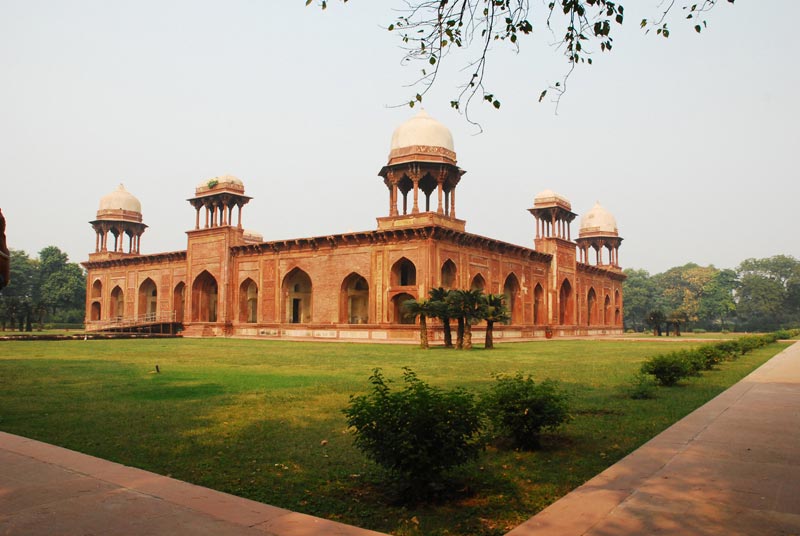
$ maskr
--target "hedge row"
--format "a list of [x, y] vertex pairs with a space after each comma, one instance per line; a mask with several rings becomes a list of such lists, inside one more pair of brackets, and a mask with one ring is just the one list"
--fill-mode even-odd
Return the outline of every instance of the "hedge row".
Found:
[[703, 345], [695, 349], [675, 351], [654, 356], [648, 360], [642, 365], [641, 372], [648, 375], [652, 375], [660, 385], [671, 386], [688, 377], [697, 376], [704, 370], [711, 370], [721, 362], [733, 360], [751, 351], [775, 342], [780, 339], [788, 339], [800, 335], [800, 329], [784, 329], [769, 334], [744, 336], [738, 339]]

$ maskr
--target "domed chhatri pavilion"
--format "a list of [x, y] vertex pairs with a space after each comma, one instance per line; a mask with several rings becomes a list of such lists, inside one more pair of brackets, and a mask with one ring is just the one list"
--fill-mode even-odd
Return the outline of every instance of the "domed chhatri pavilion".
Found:
[[[394, 130], [387, 164], [378, 171], [388, 191], [388, 210], [377, 218], [377, 230], [314, 237], [268, 240], [242, 227], [242, 209], [250, 201], [242, 181], [228, 174], [199, 183], [189, 201], [196, 213], [185, 251], [142, 255], [141, 238], [145, 230], [140, 202], [122, 186], [102, 199], [92, 225], [96, 234], [95, 250], [83, 264], [88, 270], [86, 315], [87, 329], [112, 329], [170, 323], [183, 325], [185, 336], [245, 336], [271, 338], [337, 339], [386, 341], [415, 339], [418, 331], [402, 313], [401, 305], [405, 300], [425, 298], [432, 288], [473, 289], [505, 294], [512, 321], [497, 329], [496, 337], [509, 340], [550, 335], [581, 335], [619, 333], [622, 328], [622, 272], [618, 263], [619, 235], [615, 218], [598, 203], [581, 218], [578, 236], [573, 240], [570, 226], [576, 216], [568, 199], [548, 189], [537, 194], [529, 211], [535, 220], [534, 250], [466, 232], [465, 221], [456, 217], [456, 189], [465, 171], [458, 167], [451, 131], [422, 111]], [[442, 337], [439, 325], [429, 322], [433, 338]]]

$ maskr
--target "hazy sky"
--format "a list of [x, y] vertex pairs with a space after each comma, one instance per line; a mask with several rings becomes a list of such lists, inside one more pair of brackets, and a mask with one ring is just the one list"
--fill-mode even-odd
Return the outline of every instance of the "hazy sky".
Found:
[[[404, 86], [416, 78], [420, 66], [402, 67], [398, 36], [384, 30], [402, 1], [352, 0], [345, 5], [334, 1], [325, 13], [301, 0], [156, 1], [76, 1], [0, 0], [0, 206], [7, 217], [9, 246], [34, 255], [47, 244], [63, 248], [74, 262], [85, 260], [96, 244], [91, 226], [100, 198], [122, 184], [141, 201], [147, 230], [142, 239], [142, 253], [182, 250], [194, 221], [194, 209], [186, 202], [199, 182], [229, 173], [242, 179], [252, 200], [243, 211], [244, 226], [271, 240], [375, 229], [375, 218], [388, 213], [388, 193], [377, 173], [386, 162], [392, 130], [416, 112], [392, 107], [414, 93]], [[517, 55], [502, 45], [492, 52], [487, 85], [504, 103], [499, 112], [479, 103], [473, 112], [485, 131], [481, 134], [448, 106], [461, 76], [454, 63], [425, 100], [425, 110], [452, 130], [460, 166], [467, 171], [458, 188], [457, 210], [470, 232], [532, 247], [535, 224], [527, 210], [538, 192], [549, 187], [570, 199], [575, 212], [585, 214], [598, 200], [617, 217], [621, 236], [620, 264], [654, 273], [689, 262], [734, 268], [744, 258], [788, 254], [800, 257], [798, 232], [800, 124], [800, 68], [795, 56], [796, 36], [786, 28], [800, 18], [800, 1], [788, 0], [722, 2], [709, 16], [709, 28], [700, 36], [674, 16], [670, 39], [643, 35], [637, 21], [658, 14], [659, 0], [627, 1], [626, 24], [617, 34], [612, 54], [595, 54], [595, 65], [577, 70], [557, 113], [550, 102], [537, 103], [539, 93], [567, 69], [561, 54], [549, 45], [555, 38], [542, 27]]]

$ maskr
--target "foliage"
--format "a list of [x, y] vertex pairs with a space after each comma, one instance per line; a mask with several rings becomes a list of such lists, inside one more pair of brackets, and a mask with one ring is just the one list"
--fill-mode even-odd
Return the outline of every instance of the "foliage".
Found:
[[407, 317], [414, 318], [420, 317], [420, 348], [424, 349], [428, 349], [429, 345], [427, 329], [427, 317], [433, 315], [436, 311], [429, 300], [422, 299], [420, 300], [411, 299], [403, 302], [402, 307], [403, 312]]
[[[533, 34], [535, 27], [558, 37], [556, 49], [562, 52], [567, 62], [566, 75], [539, 94], [539, 102], [551, 91], [557, 102], [564, 93], [567, 80], [577, 65], [592, 65], [595, 51], [610, 52], [613, 47], [613, 28], [623, 24], [626, 9], [620, 2], [608, 0], [553, 0], [541, 3], [524, 0], [409, 0], [398, 10], [396, 19], [386, 28], [397, 33], [405, 52], [404, 63], [421, 64], [421, 74], [415, 84], [420, 90], [407, 102], [410, 107], [422, 102], [424, 96], [436, 81], [444, 59], [458, 50], [466, 52], [465, 79], [456, 97], [450, 102], [452, 108], [464, 111], [469, 121], [469, 105], [475, 97], [497, 109], [501, 106], [500, 98], [484, 86], [485, 71], [489, 52], [494, 44], [507, 43], [512, 50], [520, 50], [521, 38]], [[705, 0], [701, 2], [685, 2], [682, 6], [682, 18], [693, 23], [695, 31], [700, 32], [706, 27], [705, 13], [715, 6], [719, 0]], [[655, 27], [655, 34], [667, 38], [670, 34], [667, 19], [676, 2], [670, 2], [654, 19], [641, 19], [640, 26], [648, 32]], [[319, 4], [324, 10], [328, 5], [328, 0], [320, 0]]]
[[526, 378], [520, 371], [513, 376], [496, 375], [496, 382], [480, 402], [491, 424], [495, 436], [511, 439], [515, 445], [523, 449], [532, 450], [540, 448], [540, 438], [543, 430], [552, 430], [569, 421], [568, 397], [556, 381], [549, 379], [537, 384], [529, 374]]
[[368, 457], [398, 477], [415, 494], [424, 494], [431, 484], [437, 484], [446, 472], [475, 458], [479, 451], [477, 437], [481, 427], [480, 418], [473, 395], [462, 389], [445, 390], [433, 387], [421, 380], [409, 368], [404, 368], [405, 389], [393, 391], [377, 367], [370, 378], [373, 388], [370, 394], [351, 398], [348, 406], [344, 411], [348, 424], [354, 431], [356, 447]]
[[48, 246], [40, 251], [38, 259], [31, 259], [26, 252], [19, 250], [11, 250], [11, 282], [0, 294], [0, 324], [3, 330], [8, 326], [31, 331], [34, 322], [41, 326], [47, 319], [78, 321], [83, 321], [85, 310], [86, 277], [83, 270], [77, 263], [69, 263], [67, 255], [54, 246]]
[[440, 287], [430, 289], [429, 295], [432, 311], [430, 315], [433, 318], [437, 318], [442, 321], [444, 345], [447, 348], [453, 348], [450, 320], [453, 316], [454, 312], [448, 299], [451, 290]]
[[484, 295], [485, 305], [484, 319], [486, 322], [485, 349], [494, 349], [493, 340], [493, 326], [495, 322], [508, 322], [511, 318], [510, 313], [505, 303], [505, 295], [501, 294], [490, 294]]
[[641, 372], [645, 374], [653, 375], [661, 386], [672, 386], [676, 384], [681, 380], [691, 375], [692, 371], [691, 365], [679, 352], [672, 352], [658, 355], [651, 358], [644, 363], [641, 368]]

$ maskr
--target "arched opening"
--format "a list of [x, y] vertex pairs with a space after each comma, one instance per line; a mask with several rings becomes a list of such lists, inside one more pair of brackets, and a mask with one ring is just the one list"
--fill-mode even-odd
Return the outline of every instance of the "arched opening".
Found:
[[99, 321], [101, 318], [101, 305], [98, 300], [91, 303], [90, 318], [91, 321]]
[[405, 315], [402, 306], [404, 302], [416, 298], [408, 293], [402, 293], [392, 297], [392, 310], [393, 316], [390, 320], [394, 323], [399, 324], [414, 324], [417, 319]]
[[124, 293], [119, 286], [115, 286], [111, 293], [111, 296], [109, 312], [109, 319], [113, 321], [118, 321], [122, 319], [124, 315]]
[[597, 300], [596, 293], [594, 288], [590, 288], [587, 295], [587, 325], [592, 325], [597, 322]]
[[441, 269], [441, 286], [446, 289], [453, 289], [456, 285], [456, 281], [457, 271], [455, 263], [452, 260], [448, 259], [443, 265]]
[[609, 295], [605, 296], [603, 311], [603, 324], [608, 325], [611, 321], [611, 299]]
[[282, 293], [285, 299], [284, 308], [285, 313], [284, 318], [285, 322], [290, 323], [306, 323], [311, 322], [312, 316], [312, 283], [310, 278], [307, 273], [298, 268], [294, 268], [285, 276], [282, 287]]
[[544, 294], [543, 287], [538, 282], [534, 290], [534, 324], [541, 325], [546, 323], [545, 316], [545, 311]]
[[196, 322], [217, 322], [218, 293], [218, 287], [216, 279], [207, 271], [203, 270], [195, 279], [192, 286], [192, 320]]
[[400, 259], [393, 265], [391, 270], [392, 286], [411, 286], [416, 285], [416, 267], [411, 261], [404, 257]]
[[341, 289], [340, 310], [340, 321], [344, 323], [353, 324], [364, 324], [369, 323], [369, 286], [367, 280], [362, 276], [356, 273], [352, 273], [344, 279]]
[[173, 305], [175, 313], [175, 321], [181, 324], [184, 320], [185, 306], [185, 290], [186, 286], [184, 282], [179, 282], [176, 286], [173, 292]]
[[252, 279], [248, 278], [241, 283], [239, 290], [239, 321], [245, 323], [257, 323], [258, 296], [258, 287]]
[[506, 279], [503, 288], [503, 292], [505, 296], [505, 303], [510, 316], [509, 323], [513, 324], [522, 322], [522, 318], [521, 309], [522, 301], [519, 297], [520, 284], [515, 274], [511, 273]]
[[568, 279], [564, 279], [559, 291], [559, 323], [563, 325], [575, 323], [573, 319], [574, 307], [572, 293], [573, 295], [572, 287]]
[[95, 280], [92, 286], [91, 293], [91, 298], [101, 298], [102, 294], [102, 284], [100, 280]]
[[156, 319], [157, 303], [157, 288], [155, 283], [151, 278], [146, 278], [139, 287], [138, 298], [138, 315], [147, 321], [152, 321]]
[[614, 295], [614, 305], [615, 309], [614, 316], [615, 314], [614, 323], [616, 325], [621, 325], [622, 321], [621, 317], [620, 300], [620, 293], [617, 288]]
[[470, 290], [478, 290], [483, 291], [486, 285], [484, 277], [480, 274], [478, 274], [473, 277], [470, 287]]

